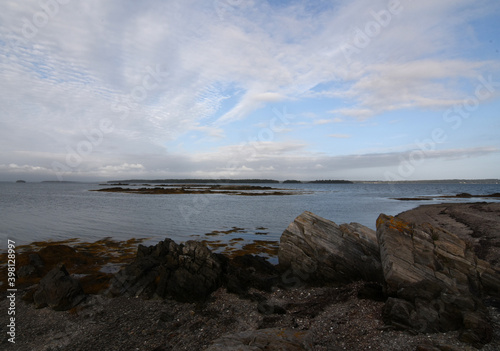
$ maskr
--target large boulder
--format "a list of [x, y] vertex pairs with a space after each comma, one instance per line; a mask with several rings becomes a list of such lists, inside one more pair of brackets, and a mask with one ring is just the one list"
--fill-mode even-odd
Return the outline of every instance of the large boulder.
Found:
[[[412, 329], [422, 332], [443, 332], [468, 327], [470, 332], [465, 333], [468, 339], [475, 339], [471, 334], [478, 330], [482, 333], [476, 339], [487, 343], [489, 334], [477, 325], [487, 320], [486, 310], [481, 302], [481, 296], [492, 291], [497, 291], [500, 286], [498, 276], [488, 263], [477, 258], [469, 244], [444, 229], [427, 224], [418, 224], [410, 223], [398, 218], [381, 214], [377, 220], [377, 236], [380, 248], [384, 276], [388, 293], [392, 298], [387, 301], [383, 313], [385, 322], [404, 328]], [[475, 321], [474, 328], [469, 328], [470, 320]]]
[[33, 296], [33, 300], [37, 308], [50, 307], [56, 310], [67, 310], [72, 308], [79, 304], [85, 297], [83, 290], [79, 282], [70, 276], [64, 265], [60, 264], [45, 275], [41, 280]]
[[329, 282], [348, 282], [362, 279], [368, 281], [383, 282], [383, 276], [378, 245], [375, 231], [360, 224], [354, 223], [338, 225], [330, 221], [307, 211], [297, 217], [288, 227], [281, 236], [278, 256], [280, 268], [284, 271], [289, 271], [297, 279], [322, 283]]
[[202, 242], [190, 241], [180, 245], [169, 239], [166, 239], [156, 245], [148, 247], [139, 246], [136, 260], [116, 274], [113, 279], [109, 294], [113, 296], [117, 295], [140, 296], [146, 298], [158, 297], [163, 298], [170, 297], [183, 302], [191, 302], [205, 299], [212, 292], [222, 285], [226, 264], [225, 260], [219, 255], [212, 253]]

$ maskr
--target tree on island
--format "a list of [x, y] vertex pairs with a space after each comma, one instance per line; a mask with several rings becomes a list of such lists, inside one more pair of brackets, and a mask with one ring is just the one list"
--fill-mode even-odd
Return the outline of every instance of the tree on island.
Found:
[[314, 180], [316, 181], [310, 181], [309, 183], [329, 184], [353, 184], [353, 182], [352, 181], [342, 180]]

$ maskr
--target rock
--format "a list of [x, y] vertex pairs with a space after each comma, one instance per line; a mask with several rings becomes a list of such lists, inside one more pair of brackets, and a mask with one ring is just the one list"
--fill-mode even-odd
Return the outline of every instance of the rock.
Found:
[[290, 271], [292, 276], [303, 281], [311, 281], [320, 283], [333, 282], [348, 282], [362, 279], [368, 281], [383, 282], [383, 276], [378, 246], [375, 231], [356, 223], [338, 225], [333, 222], [306, 211], [297, 217], [282, 234], [278, 253], [280, 269], [284, 271]]
[[[413, 222], [417, 224], [429, 223], [435, 227], [440, 227], [452, 233], [466, 242], [468, 246], [472, 246], [473, 250], [477, 257], [488, 262], [495, 271], [500, 272], [500, 202], [494, 203], [487, 203], [450, 203], [430, 205], [424, 205], [412, 210], [398, 214], [397, 217], [408, 222]], [[499, 290], [495, 293], [500, 297]], [[483, 279], [483, 288], [485, 283]]]
[[33, 296], [33, 300], [37, 308], [50, 307], [56, 310], [67, 310], [72, 308], [79, 304], [85, 297], [83, 290], [79, 282], [71, 277], [67, 271], [64, 265], [59, 265], [42, 278]]
[[44, 266], [44, 263], [42, 259], [39, 254], [35, 253], [31, 254], [29, 254], [29, 264], [35, 267], [36, 268], [40, 268]]
[[279, 280], [279, 273], [275, 266], [270, 263], [263, 258], [255, 255], [246, 254], [242, 256], [237, 256], [229, 261], [228, 272], [226, 276], [226, 285], [228, 292], [238, 294], [243, 296], [247, 294], [249, 288], [254, 288], [263, 291], [270, 292], [273, 286], [277, 284]]
[[402, 299], [393, 298], [389, 298], [385, 304], [382, 312], [382, 316], [383, 320], [386, 324], [390, 324], [394, 325], [397, 329], [409, 329], [411, 326], [411, 320], [412, 314], [415, 309], [413, 304], [407, 301]]
[[467, 312], [464, 317], [464, 322], [465, 330], [462, 331], [459, 338], [462, 341], [471, 344], [477, 348], [481, 348], [487, 343], [491, 342], [493, 335], [493, 328], [491, 322], [485, 313], [477, 312]]
[[359, 299], [364, 299], [376, 301], [386, 301], [387, 298], [384, 291], [383, 287], [380, 283], [370, 282], [365, 282], [358, 292], [357, 295]]
[[40, 277], [41, 270], [44, 266], [44, 263], [40, 256], [36, 253], [33, 253], [28, 255], [28, 264], [22, 266], [18, 269], [17, 274], [19, 278], [23, 278], [36, 275]]
[[279, 281], [279, 274], [278, 269], [260, 256], [247, 255], [236, 257], [230, 260], [219, 254], [214, 254], [202, 242], [190, 241], [180, 246], [170, 239], [166, 239], [156, 245], [147, 247], [139, 245], [135, 261], [124, 268], [113, 277], [111, 287], [107, 295], [115, 296], [119, 295], [136, 296], [147, 298], [157, 297], [162, 298], [170, 297], [182, 302], [190, 302], [204, 300], [215, 290], [225, 284], [229, 292], [247, 296], [249, 287], [270, 292], [272, 287]]
[[418, 345], [415, 350], [418, 351], [441, 351], [441, 349], [431, 344], [432, 345]]
[[180, 246], [170, 239], [166, 239], [154, 246], [147, 247], [139, 245], [136, 260], [116, 274], [113, 279], [109, 294], [113, 296], [117, 295], [140, 296], [146, 298], [158, 297], [163, 298], [170, 297], [182, 302], [189, 302], [202, 300], [206, 298], [215, 290], [222, 285], [226, 266], [225, 260], [219, 255], [213, 254], [202, 242], [190, 241]]
[[17, 272], [17, 276], [20, 278], [28, 277], [29, 276], [36, 272], [36, 268], [33, 265], [29, 264], [30, 265], [26, 265], [19, 268]]
[[312, 346], [307, 337], [307, 332], [277, 328], [270, 328], [251, 331], [246, 331], [234, 334], [226, 335], [214, 341], [212, 345], [207, 348], [206, 351], [262, 351], [266, 350], [293, 351], [299, 351], [310, 350]]
[[379, 242], [384, 276], [386, 282], [388, 294], [396, 298], [388, 300], [384, 309], [384, 322], [400, 327], [404, 327], [421, 332], [444, 332], [464, 328], [477, 331], [478, 338], [483, 341], [488, 339], [483, 331], [472, 323], [467, 322], [468, 314], [482, 313], [483, 307], [480, 299], [486, 291], [482, 280], [489, 282], [489, 290], [498, 290], [499, 286], [496, 282], [498, 278], [496, 272], [492, 270], [488, 263], [477, 258], [467, 243], [444, 229], [426, 224], [417, 225], [394, 217], [381, 214], [377, 220], [377, 237]]

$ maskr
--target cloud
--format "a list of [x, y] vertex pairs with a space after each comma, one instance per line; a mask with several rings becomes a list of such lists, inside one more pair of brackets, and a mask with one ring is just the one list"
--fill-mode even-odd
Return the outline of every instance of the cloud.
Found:
[[[398, 64], [378, 64], [367, 68], [365, 76], [355, 82], [345, 95], [359, 101], [359, 107], [337, 109], [329, 112], [360, 119], [365, 119], [383, 112], [411, 108], [445, 108], [462, 103], [464, 98], [474, 93], [474, 88], [480, 83], [479, 78], [484, 71], [491, 71], [500, 68], [499, 63], [490, 61], [480, 62], [472, 62], [456, 60], [450, 61], [421, 60]], [[473, 88], [468, 92], [458, 89], [457, 80], [468, 80]]]
[[[159, 1], [68, 1], [47, 12], [38, 0], [18, 1], [3, 1], [0, 16], [0, 106], [0, 162], [3, 172], [12, 172], [11, 164], [19, 165], [15, 172], [50, 172], [54, 161], [66, 165], [68, 157], [101, 128], [103, 121], [111, 123], [112, 131], [104, 134], [72, 171], [95, 176], [117, 172], [143, 172], [147, 174], [196, 174], [213, 172], [209, 162], [214, 161], [223, 170], [228, 159], [245, 160], [239, 167], [277, 174], [302, 163], [303, 170], [318, 164], [325, 166], [333, 160], [304, 152], [322, 148], [310, 142], [326, 136], [321, 126], [328, 124], [364, 120], [392, 111], [440, 109], [459, 103], [473, 92], [479, 75], [487, 77], [498, 72], [500, 67], [497, 57], [483, 54], [484, 40], [474, 24], [498, 13], [499, 2], [487, 0], [472, 4], [466, 1], [403, 1], [401, 13], [391, 16], [390, 22], [347, 59], [342, 49], [346, 44], [355, 45], [355, 35], [374, 19], [373, 14], [387, 9], [387, 1], [312, 2], [218, 1], [188, 0], [174, 3]], [[303, 120], [285, 124], [272, 141], [252, 146], [239, 135], [255, 133], [255, 124], [266, 125], [271, 111], [279, 103], [308, 119], [305, 129]], [[185, 138], [190, 133], [202, 136], [191, 146], [191, 152], [173, 153], [171, 146], [189, 143]], [[356, 151], [350, 149], [343, 151], [350, 158]], [[313, 165], [308, 160], [320, 157]]]
[[344, 139], [349, 138], [352, 136], [348, 134], [331, 134], [327, 136], [330, 136], [328, 137], [335, 138], [339, 138]]
[[[65, 179], [91, 179], [130, 178], [147, 176], [153, 178], [181, 178], [185, 177], [212, 178], [230, 177], [237, 178], [266, 178], [283, 179], [291, 176], [302, 179], [318, 179], [342, 174], [351, 179], [367, 178], [359, 175], [358, 170], [377, 170], [374, 174], [383, 174], [381, 170], [392, 170], [396, 172], [401, 165], [410, 163], [414, 168], [423, 169], [436, 166], [434, 162], [447, 162], [453, 164], [465, 160], [498, 155], [500, 151], [497, 147], [481, 147], [435, 150], [426, 150], [414, 149], [398, 152], [383, 152], [332, 156], [322, 153], [308, 151], [306, 145], [283, 142], [267, 142], [254, 145], [232, 145], [189, 157], [182, 155], [141, 155], [141, 163], [133, 163], [138, 157], [134, 155], [124, 155], [117, 161], [105, 156], [99, 161], [86, 162], [79, 167], [63, 173]], [[34, 175], [41, 175], [47, 179], [54, 179], [52, 168], [33, 164], [25, 164], [21, 166], [16, 164], [1, 164], [0, 170], [18, 178], [32, 179]], [[455, 178], [453, 173], [441, 173], [450, 178]]]
[[143, 165], [139, 164], [132, 164], [124, 163], [120, 165], [110, 165], [102, 166], [98, 168], [98, 172], [100, 172], [106, 174], [112, 175], [116, 173], [125, 173], [142, 171], [146, 168]]
[[333, 122], [333, 120], [327, 119], [318, 119], [320, 120], [316, 120], [312, 123], [316, 125], [321, 125], [328, 124]]

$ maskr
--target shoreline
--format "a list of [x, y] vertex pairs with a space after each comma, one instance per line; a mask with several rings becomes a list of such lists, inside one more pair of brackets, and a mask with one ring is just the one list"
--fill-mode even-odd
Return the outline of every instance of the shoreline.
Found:
[[[361, 281], [343, 284], [309, 285], [287, 285], [282, 274], [280, 284], [268, 291], [252, 288], [243, 295], [228, 292], [224, 286], [215, 290], [206, 301], [195, 303], [178, 302], [170, 299], [150, 300], [127, 296], [107, 297], [100, 293], [105, 287], [105, 281], [116, 273], [116, 269], [130, 263], [137, 257], [136, 250], [142, 240], [115, 241], [108, 238], [92, 243], [83, 243], [70, 240], [49, 243], [35, 242], [23, 248], [26, 253], [18, 252], [18, 269], [34, 260], [32, 254], [37, 253], [47, 262], [66, 260], [66, 268], [74, 277], [78, 277], [89, 294], [85, 301], [68, 311], [54, 311], [48, 308], [35, 309], [31, 303], [19, 300], [17, 304], [18, 323], [17, 350], [62, 350], [66, 349], [91, 350], [103, 348], [111, 350], [177, 350], [208, 349], [213, 342], [228, 333], [265, 330], [277, 331], [290, 328], [309, 337], [315, 344], [313, 350], [326, 351], [332, 344], [340, 348], [381, 350], [413, 350], [426, 344], [429, 350], [438, 345], [453, 350], [476, 350], [472, 347], [457, 340], [459, 332], [424, 334], [398, 330], [384, 324], [382, 313], [384, 302], [378, 300], [369, 283]], [[401, 213], [395, 217], [419, 224], [430, 223], [453, 233], [465, 240], [470, 240], [478, 257], [487, 260], [494, 268], [500, 268], [500, 203], [464, 203], [423, 205]], [[497, 350], [500, 345], [500, 314], [497, 307], [487, 306], [494, 328], [493, 340], [482, 348], [487, 351]], [[25, 270], [26, 277], [19, 281], [19, 297], [37, 282], [27, 279], [31, 273]], [[111, 263], [113, 270], [107, 272], [100, 270]], [[0, 308], [6, 310], [7, 298], [0, 302]], [[260, 255], [255, 250], [247, 253]], [[8, 344], [5, 338], [1, 345]], [[75, 248], [69, 251], [65, 246]], [[40, 274], [46, 274], [47, 267]]]

